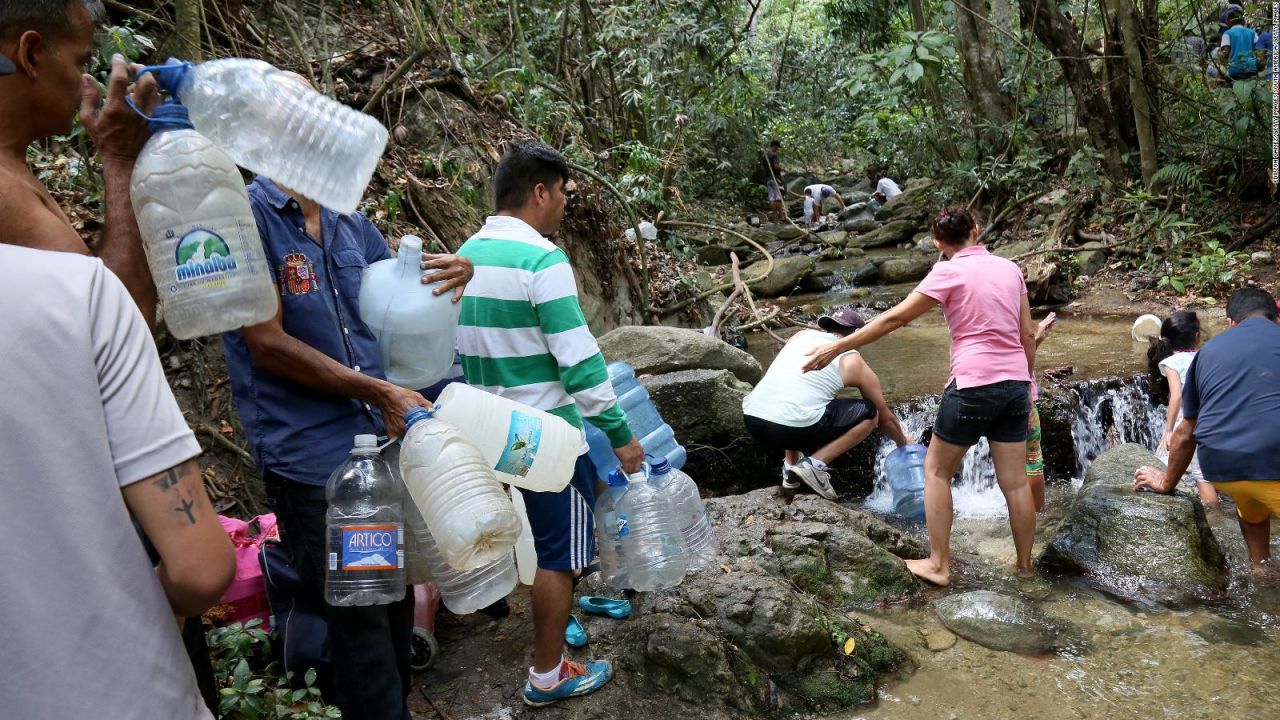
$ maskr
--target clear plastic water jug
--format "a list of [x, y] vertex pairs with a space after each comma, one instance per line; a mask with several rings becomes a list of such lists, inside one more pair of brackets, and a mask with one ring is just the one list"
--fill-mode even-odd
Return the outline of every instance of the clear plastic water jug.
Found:
[[645, 473], [637, 473], [628, 477], [628, 485], [615, 506], [616, 519], [614, 531], [617, 535], [629, 585], [637, 591], [651, 591], [674, 587], [680, 583], [688, 567], [688, 558], [683, 549], [673, 507], [665, 493], [649, 483]]
[[187, 339], [229, 331], [270, 320], [276, 313], [277, 299], [259, 234], [241, 176], [234, 162], [210, 140], [192, 129], [185, 107], [170, 103], [156, 108], [150, 126], [153, 134], [137, 158], [131, 180], [131, 198], [163, 316], [174, 337]]
[[400, 470], [400, 444], [393, 442], [382, 448], [381, 455], [402, 493], [402, 511], [404, 518], [405, 539], [404, 548], [406, 584], [417, 585], [429, 582], [431, 578], [430, 569], [419, 547], [421, 536], [430, 533], [404, 482]]
[[405, 414], [406, 431], [401, 450], [401, 473], [414, 503], [421, 513], [443, 557], [449, 565], [458, 570], [471, 570], [491, 563], [512, 551], [521, 530], [521, 523], [509, 498], [479, 452], [456, 427], [423, 408], [416, 408]]
[[522, 531], [516, 542], [515, 549], [516, 563], [520, 581], [523, 585], [532, 585], [536, 574], [537, 566], [537, 560], [536, 549], [523, 496], [519, 489], [512, 487], [511, 492], [512, 503], [522, 523]]
[[508, 552], [493, 562], [469, 571], [460, 571], [450, 566], [443, 558], [431, 534], [418, 538], [418, 545], [431, 571], [432, 580], [441, 594], [442, 601], [451, 612], [460, 615], [469, 614], [486, 607], [505, 597], [514, 590], [518, 581], [518, 575], [512, 553]]
[[608, 475], [606, 490], [597, 498], [594, 510], [594, 521], [601, 574], [607, 585], [619, 589], [625, 589], [630, 587], [627, 576], [625, 562], [622, 555], [617, 514], [617, 503], [627, 489], [628, 479], [619, 467]]
[[328, 561], [325, 582], [325, 599], [330, 605], [341, 606], [387, 604], [404, 598], [407, 586], [404, 572], [402, 494], [389, 468], [379, 454], [376, 435], [357, 435], [350, 456], [329, 478], [326, 487], [327, 509]]
[[457, 427], [469, 441], [475, 445], [502, 482], [536, 492], [558, 492], [568, 485], [584, 445], [582, 431], [557, 416], [461, 383], [453, 383], [442, 391], [436, 403], [436, 416]]
[[364, 270], [359, 298], [359, 310], [362, 319], [377, 338], [386, 378], [389, 382], [411, 390], [422, 390], [447, 376], [453, 363], [455, 338], [460, 306], [451, 301], [452, 292], [437, 296], [432, 293], [439, 283], [423, 284], [421, 268], [422, 240], [413, 235], [401, 238], [398, 256], [374, 263]]
[[887, 481], [892, 492], [894, 512], [902, 517], [915, 520], [924, 519], [924, 488], [925, 482], [924, 463], [927, 452], [927, 447], [916, 444], [901, 446], [892, 451], [885, 460], [883, 465]]
[[667, 496], [672, 505], [675, 520], [679, 530], [681, 544], [688, 558], [688, 568], [692, 570], [715, 565], [718, 548], [718, 544], [708, 515], [696, 484], [691, 477], [682, 471], [671, 467], [665, 458], [651, 459], [649, 482]]
[[387, 129], [378, 121], [310, 88], [294, 74], [283, 72], [264, 61], [249, 59], [219, 59], [196, 65], [171, 58], [166, 65], [144, 68], [143, 72], [154, 72], [161, 87], [189, 108], [193, 126], [224, 149], [238, 165], [265, 176], [340, 214], [355, 212], [388, 140]]
[[[672, 468], [679, 469], [683, 467], [687, 458], [686, 450], [677, 442], [671, 426], [664, 422], [650, 398], [646, 388], [639, 383], [632, 368], [627, 363], [617, 361], [608, 363], [609, 378], [621, 407], [626, 414], [628, 425], [648, 455], [665, 458]], [[611, 471], [619, 465], [607, 435], [586, 422], [585, 430], [590, 449], [590, 456], [596, 466], [600, 480], [606, 481]]]

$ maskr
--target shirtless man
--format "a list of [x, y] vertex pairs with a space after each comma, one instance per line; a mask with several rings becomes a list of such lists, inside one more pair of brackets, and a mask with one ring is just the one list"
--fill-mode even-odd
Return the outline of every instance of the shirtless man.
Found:
[[[146, 110], [159, 100], [154, 81], [149, 75], [132, 87], [124, 58], [114, 56], [105, 105], [97, 81], [83, 72], [92, 55], [95, 26], [103, 11], [98, 0], [68, 0], [61, 12], [48, 10], [50, 3], [31, 0], [6, 0], [0, 4], [0, 118], [0, 242], [39, 249], [96, 255], [122, 281], [149, 325], [154, 325], [156, 296], [129, 197], [129, 186], [136, 156], [149, 136], [145, 122], [128, 107], [125, 98], [132, 93], [135, 103]], [[80, 120], [102, 159], [105, 219], [97, 240], [87, 246], [55, 201], [26, 164], [26, 149], [37, 140], [71, 133], [78, 109]]]

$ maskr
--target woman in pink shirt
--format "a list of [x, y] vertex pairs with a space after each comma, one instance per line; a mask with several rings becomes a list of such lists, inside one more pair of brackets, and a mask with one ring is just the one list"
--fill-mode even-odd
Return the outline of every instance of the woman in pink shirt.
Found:
[[977, 240], [981, 228], [967, 209], [949, 208], [942, 210], [932, 223], [933, 242], [949, 261], [937, 264], [923, 282], [901, 303], [845, 338], [814, 349], [805, 371], [824, 367], [838, 354], [865, 346], [914, 320], [941, 304], [952, 339], [950, 380], [943, 394], [925, 462], [925, 507], [931, 547], [930, 558], [906, 561], [912, 573], [936, 585], [949, 585], [949, 541], [953, 515], [951, 481], [969, 447], [987, 436], [999, 485], [1007, 501], [1019, 573], [1029, 575], [1036, 512], [1024, 465], [1030, 400], [1030, 384], [1035, 355], [1034, 329], [1022, 272], [1014, 262], [991, 255]]

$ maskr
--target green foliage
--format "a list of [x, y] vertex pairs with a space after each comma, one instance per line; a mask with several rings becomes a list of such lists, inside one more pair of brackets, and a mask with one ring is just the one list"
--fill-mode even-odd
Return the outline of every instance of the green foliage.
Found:
[[336, 707], [326, 705], [322, 700], [319, 689], [315, 687], [315, 670], [308, 670], [304, 679], [305, 687], [294, 689], [289, 686], [292, 673], [284, 675], [278, 663], [271, 662], [270, 637], [260, 626], [261, 622], [255, 619], [243, 624], [237, 623], [209, 631], [207, 638], [216, 677], [220, 690], [219, 717], [228, 720], [333, 720], [342, 718]]
[[1155, 191], [1162, 191], [1192, 193], [1198, 193], [1202, 191], [1202, 170], [1199, 166], [1183, 162], [1170, 164], [1160, 168], [1151, 178], [1151, 188]]
[[1208, 240], [1203, 245], [1200, 253], [1185, 259], [1179, 271], [1162, 277], [1158, 286], [1163, 288], [1167, 287], [1183, 295], [1191, 290], [1203, 295], [1227, 290], [1231, 288], [1237, 275], [1250, 269], [1247, 253], [1237, 251], [1229, 251], [1216, 240]]

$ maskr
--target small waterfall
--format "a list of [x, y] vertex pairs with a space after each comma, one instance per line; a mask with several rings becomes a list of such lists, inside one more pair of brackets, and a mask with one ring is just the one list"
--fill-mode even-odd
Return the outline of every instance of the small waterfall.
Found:
[[[1154, 450], [1162, 434], [1167, 414], [1166, 406], [1150, 403], [1148, 383], [1144, 375], [1121, 378], [1110, 378], [1072, 383], [1066, 386], [1066, 402], [1070, 409], [1070, 433], [1074, 452], [1075, 468], [1048, 468], [1050, 477], [1069, 475], [1077, 486], [1094, 459], [1108, 448], [1120, 443], [1137, 443]], [[1008, 512], [996, 480], [987, 442], [984, 438], [965, 455], [958, 477], [953, 483], [953, 506], [958, 517], [1000, 517]], [[938, 409], [939, 397], [932, 396], [894, 406], [906, 434], [919, 439], [926, 430], [931, 430]], [[888, 439], [880, 441], [875, 464], [876, 486], [865, 502], [867, 509], [888, 515], [892, 509], [892, 497], [883, 473], [883, 461], [895, 447]]]

